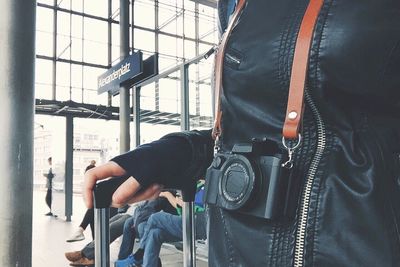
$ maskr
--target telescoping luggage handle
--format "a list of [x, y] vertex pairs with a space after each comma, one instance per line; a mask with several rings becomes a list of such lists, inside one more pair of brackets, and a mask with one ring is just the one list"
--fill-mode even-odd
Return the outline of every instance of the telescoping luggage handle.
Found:
[[[114, 177], [97, 183], [93, 191], [95, 223], [95, 267], [110, 267], [109, 234], [109, 208], [111, 204], [113, 194], [116, 190], [130, 176], [125, 176], [121, 177]], [[184, 203], [182, 218], [183, 228], [183, 249], [184, 267], [196, 267], [195, 237], [194, 206], [194, 197], [196, 190], [196, 183], [194, 182], [181, 190]]]
[[93, 191], [94, 209], [95, 235], [95, 267], [110, 267], [109, 239], [109, 208], [111, 204], [112, 196], [116, 189], [129, 177], [127, 176], [123, 177], [116, 177], [97, 183]]
[[[300, 27], [296, 42], [292, 66], [288, 100], [287, 108], [283, 130], [282, 142], [288, 152], [288, 161], [283, 164], [290, 168], [292, 167], [292, 155], [294, 151], [299, 145], [301, 141], [300, 128], [303, 116], [304, 104], [304, 94], [306, 82], [308, 63], [313, 33], [318, 16], [324, 0], [310, 0], [309, 4], [303, 17]], [[213, 132], [213, 136], [217, 143], [218, 139], [222, 132], [221, 123], [222, 113], [220, 99], [223, 88], [222, 84], [223, 64], [224, 57], [227, 41], [232, 31], [235, 26], [246, 3], [246, 0], [238, 0], [236, 7], [229, 24], [222, 38], [216, 55], [215, 64], [215, 118]], [[294, 146], [289, 146], [286, 140], [297, 140]]]

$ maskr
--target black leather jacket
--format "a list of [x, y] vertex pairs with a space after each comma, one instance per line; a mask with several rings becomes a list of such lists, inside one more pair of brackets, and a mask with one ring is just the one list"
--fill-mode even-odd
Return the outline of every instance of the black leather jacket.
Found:
[[[325, 0], [317, 21], [310, 54], [301, 147], [295, 153], [295, 167], [304, 183], [296, 219], [288, 223], [268, 221], [214, 207], [210, 207], [209, 266], [234, 267], [286, 266], [351, 267], [389, 267], [400, 266], [400, 35], [400, 0], [367, 0], [363, 1]], [[224, 63], [222, 104], [223, 150], [230, 150], [236, 142], [248, 142], [253, 138], [268, 138], [281, 144], [282, 129], [286, 108], [291, 67], [297, 34], [308, 0], [247, 0], [247, 4], [228, 42]], [[219, 7], [222, 28], [226, 27], [226, 0], [219, 0]]]

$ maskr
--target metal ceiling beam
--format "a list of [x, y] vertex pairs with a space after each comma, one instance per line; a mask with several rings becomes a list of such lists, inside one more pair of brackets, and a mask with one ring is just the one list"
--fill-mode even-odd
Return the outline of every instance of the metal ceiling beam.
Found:
[[[89, 118], [111, 120], [119, 120], [119, 107], [88, 104], [79, 103], [72, 101], [61, 101], [40, 99], [36, 99], [35, 110], [36, 114], [59, 116], [71, 116], [79, 118]], [[167, 112], [140, 109], [140, 122], [153, 124], [174, 125], [180, 125], [180, 114]], [[212, 124], [212, 116], [202, 116], [190, 115], [190, 121], [191, 123], [195, 122], [204, 127], [210, 127]], [[131, 115], [130, 119], [133, 120], [133, 116]]]

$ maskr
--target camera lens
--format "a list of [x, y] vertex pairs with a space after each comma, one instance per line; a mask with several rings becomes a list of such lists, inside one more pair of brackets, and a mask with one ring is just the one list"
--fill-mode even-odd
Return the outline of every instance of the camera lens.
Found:
[[244, 192], [249, 180], [249, 176], [244, 166], [238, 163], [234, 163], [228, 167], [225, 173], [226, 177], [227, 178], [223, 181], [226, 183], [224, 187], [225, 189], [225, 196], [231, 201], [236, 201], [240, 200], [243, 195]]
[[253, 190], [255, 181], [255, 177], [250, 161], [245, 157], [241, 155], [237, 154], [229, 157], [222, 168], [223, 175], [220, 181], [220, 190], [222, 197], [223, 206], [228, 209], [235, 210], [240, 208], [245, 205], [250, 197]]

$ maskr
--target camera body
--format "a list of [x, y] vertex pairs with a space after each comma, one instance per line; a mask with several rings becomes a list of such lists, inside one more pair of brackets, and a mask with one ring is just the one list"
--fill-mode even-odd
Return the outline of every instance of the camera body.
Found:
[[280, 153], [277, 145], [270, 141], [254, 141], [248, 144], [235, 144], [231, 152], [227, 153], [220, 152], [216, 154], [213, 161], [206, 174], [206, 179], [205, 202], [222, 208], [228, 210], [236, 211], [258, 217], [268, 219], [291, 218], [295, 215], [300, 185], [298, 179], [294, 179], [293, 169], [284, 168], [282, 164], [286, 161], [287, 157], [284, 153]]

